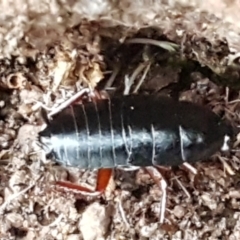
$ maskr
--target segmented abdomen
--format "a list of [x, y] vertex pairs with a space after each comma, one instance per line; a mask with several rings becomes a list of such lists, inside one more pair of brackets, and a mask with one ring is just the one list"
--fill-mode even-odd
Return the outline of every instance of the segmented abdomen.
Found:
[[218, 117], [210, 111], [190, 103], [182, 102], [176, 102], [169, 98], [152, 96], [138, 96], [134, 95], [110, 99], [99, 100], [95, 102], [70, 106], [58, 114], [50, 123], [44, 131], [40, 133], [40, 139], [43, 143], [43, 138], [50, 137], [50, 146], [57, 161], [61, 162], [66, 165], [87, 169], [110, 168], [125, 166], [177, 165], [185, 161], [191, 162], [200, 160], [211, 155], [219, 149], [223, 143], [225, 134], [230, 130]]

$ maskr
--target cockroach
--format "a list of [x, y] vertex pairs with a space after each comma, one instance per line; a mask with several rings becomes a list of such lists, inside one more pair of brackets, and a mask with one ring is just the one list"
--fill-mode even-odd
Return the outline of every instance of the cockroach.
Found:
[[[127, 96], [115, 97], [93, 101], [82, 104], [74, 104], [70, 105], [54, 116], [47, 124], [46, 128], [39, 133], [39, 139], [46, 153], [50, 154], [61, 164], [82, 169], [99, 169], [98, 174], [96, 191], [101, 192], [105, 189], [110, 178], [112, 169], [119, 167], [124, 168], [139, 167], [143, 167], [149, 172], [151, 176], [156, 176], [156, 167], [161, 166], [176, 166], [185, 163], [194, 163], [201, 160], [207, 159], [219, 150], [227, 150], [229, 141], [233, 135], [233, 130], [231, 126], [210, 110], [202, 106], [197, 105], [193, 103], [184, 101], [176, 101], [168, 97], [164, 97], [155, 95], [129, 95]], [[64, 182], [58, 182], [59, 185], [83, 191], [91, 191], [81, 186], [77, 187], [70, 183]]]

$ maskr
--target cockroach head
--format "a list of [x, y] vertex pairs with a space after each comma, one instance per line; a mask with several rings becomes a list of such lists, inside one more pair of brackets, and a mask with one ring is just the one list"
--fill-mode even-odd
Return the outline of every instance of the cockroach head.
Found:
[[49, 131], [47, 127], [46, 126], [42, 126], [45, 128], [40, 132], [39, 131], [38, 138], [39, 143], [40, 141], [41, 146], [43, 149], [45, 151], [46, 155], [50, 155], [52, 153], [52, 149], [51, 136]]
[[48, 113], [44, 110], [46, 109], [41, 108], [40, 115], [44, 123], [42, 126], [41, 130], [38, 134], [38, 140], [43, 150], [45, 151], [46, 155], [47, 155], [51, 154], [52, 150], [51, 137], [51, 135], [48, 129], [49, 121], [47, 114]]

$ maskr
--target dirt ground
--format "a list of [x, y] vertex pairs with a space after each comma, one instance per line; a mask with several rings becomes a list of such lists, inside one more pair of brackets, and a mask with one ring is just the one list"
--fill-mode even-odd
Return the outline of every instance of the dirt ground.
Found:
[[235, 240], [240, 239], [240, 202], [239, 185], [240, 177], [238, 173], [240, 167], [239, 150], [240, 136], [237, 132], [231, 150], [227, 153], [218, 153], [210, 158], [192, 165], [198, 170], [196, 175], [182, 166], [165, 169], [164, 176], [167, 181], [167, 207], [164, 225], [159, 224], [159, 216], [162, 191], [142, 169], [134, 171], [115, 170], [114, 176], [105, 194], [99, 197], [87, 196], [58, 187], [53, 183], [57, 180], [67, 180], [94, 188], [96, 172], [79, 170], [58, 165], [51, 159], [46, 159], [37, 139], [38, 133], [44, 123], [41, 113], [42, 107], [48, 113], [57, 107], [83, 88], [95, 89], [99, 91], [107, 91], [109, 95], [138, 94], [162, 94], [181, 100], [188, 100], [210, 108], [237, 128], [240, 122], [238, 53], [232, 54], [229, 42], [224, 40], [214, 41], [190, 33], [183, 36], [174, 38], [154, 27], [146, 27], [135, 30], [125, 26], [101, 27], [96, 22], [84, 21], [68, 29], [61, 39], [50, 43], [43, 49], [26, 46], [22, 52], [10, 57], [1, 56], [0, 67], [0, 229], [0, 239], [32, 239], [83, 240], [166, 239], [211, 239], [226, 239]]

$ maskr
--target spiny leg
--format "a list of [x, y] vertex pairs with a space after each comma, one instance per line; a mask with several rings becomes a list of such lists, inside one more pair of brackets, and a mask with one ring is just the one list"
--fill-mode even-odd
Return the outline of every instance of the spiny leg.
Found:
[[107, 187], [109, 182], [112, 175], [113, 170], [111, 169], [100, 169], [98, 172], [97, 178], [97, 182], [95, 191], [100, 192], [104, 192]]
[[[196, 171], [198, 170], [189, 163], [185, 162], [182, 165], [182, 166], [184, 169], [184, 170], [189, 172], [195, 176], [196, 176], [198, 171]], [[185, 187], [177, 177], [174, 178], [175, 180], [185, 193], [188, 198], [192, 197], [190, 195], [190, 194]]]
[[149, 174], [157, 185], [162, 191], [162, 195], [160, 211], [160, 220], [159, 220], [161, 224], [164, 222], [166, 207], [167, 194], [166, 190], [167, 188], [167, 184], [165, 180], [159, 170], [160, 169], [158, 169], [154, 167], [145, 167], [146, 172]]
[[83, 193], [89, 193], [91, 196], [91, 193], [97, 194], [96, 193], [100, 194], [103, 193], [108, 185], [110, 179], [112, 175], [112, 169], [101, 169], [99, 170], [98, 171], [97, 178], [97, 182], [95, 190], [92, 190], [86, 187], [80, 186], [82, 185], [72, 183], [70, 182], [62, 181], [58, 181], [57, 180], [56, 185], [67, 188], [73, 190], [79, 191]]
[[184, 161], [183, 166], [193, 174], [196, 175], [197, 173], [197, 169], [190, 164], [186, 162], [185, 163]]
[[65, 181], [56, 181], [55, 184], [61, 187], [62, 187], [73, 190], [80, 191], [80, 192], [93, 193], [94, 191], [86, 187], [82, 186], [78, 184], [73, 183]]

